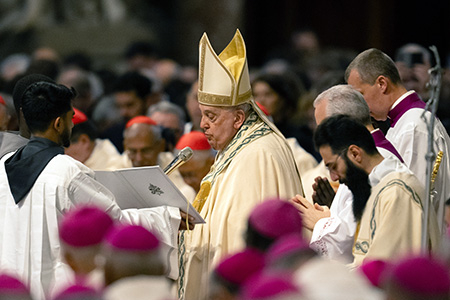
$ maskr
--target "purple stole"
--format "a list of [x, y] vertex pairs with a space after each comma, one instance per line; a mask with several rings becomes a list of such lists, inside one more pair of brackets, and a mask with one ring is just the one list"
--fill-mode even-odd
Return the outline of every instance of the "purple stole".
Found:
[[410, 109], [414, 108], [418, 108], [425, 109], [426, 105], [426, 103], [421, 100], [417, 93], [412, 93], [395, 106], [388, 114], [388, 116], [390, 120], [390, 127], [394, 127], [397, 122], [401, 117], [404, 113], [405, 113]]
[[403, 163], [405, 163], [404, 162], [401, 156], [392, 144], [386, 139], [384, 135], [380, 129], [378, 129], [374, 131], [373, 130], [372, 134], [376, 147], [384, 148], [393, 154]]

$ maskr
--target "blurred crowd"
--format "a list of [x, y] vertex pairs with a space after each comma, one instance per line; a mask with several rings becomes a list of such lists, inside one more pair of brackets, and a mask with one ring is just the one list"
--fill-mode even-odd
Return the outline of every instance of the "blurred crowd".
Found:
[[[167, 149], [173, 148], [181, 135], [192, 130], [200, 130], [200, 115], [195, 102], [196, 92], [197, 68], [192, 66], [183, 66], [159, 53], [156, 46], [147, 41], [138, 41], [127, 46], [121, 60], [108, 68], [96, 68], [98, 64], [86, 53], [73, 53], [63, 57], [56, 50], [44, 47], [36, 49], [30, 53], [17, 53], [0, 59], [0, 93], [7, 104], [2, 109], [1, 130], [18, 131], [18, 124], [11, 97], [15, 83], [27, 74], [39, 73], [69, 87], [74, 87], [77, 92], [77, 97], [73, 103], [74, 107], [83, 112], [95, 124], [99, 137], [110, 139], [120, 153], [124, 152], [122, 135], [125, 123], [135, 116], [153, 114], [155, 104], [170, 103], [171, 116], [152, 115], [158, 124], [165, 128], [164, 135], [168, 142]], [[319, 38], [313, 30], [306, 29], [295, 32], [292, 36], [291, 48], [271, 53], [265, 63], [260, 66], [252, 66], [250, 61], [250, 73], [255, 101], [264, 106], [281, 132], [288, 138], [294, 137], [302, 148], [319, 160], [319, 154], [315, 151], [312, 141], [312, 136], [315, 126], [312, 103], [316, 96], [333, 85], [344, 83], [344, 72], [349, 63], [358, 54], [355, 50], [321, 47]], [[426, 48], [417, 44], [407, 44], [396, 51], [394, 58], [404, 83], [408, 90], [415, 90], [426, 102], [429, 97], [429, 69], [435, 64], [433, 54]], [[450, 116], [450, 77], [444, 56], [442, 60], [444, 68], [439, 106], [437, 115], [448, 130]]]
[[[0, 59], [0, 131], [19, 132], [26, 138], [19, 124], [21, 110], [14, 106], [17, 88], [28, 75], [37, 74], [75, 90], [73, 125], [70, 146], [64, 148], [66, 153], [95, 171], [158, 165], [164, 168], [186, 146], [195, 152], [194, 158], [171, 175], [170, 179], [191, 203], [200, 192], [202, 179], [210, 170], [216, 154], [203, 133], [203, 122], [198, 100], [198, 71], [196, 67], [182, 65], [158, 52], [156, 46], [147, 41], [136, 41], [129, 45], [117, 65], [99, 69], [96, 62], [86, 53], [73, 53], [63, 57], [54, 49], [43, 47], [28, 53], [17, 53]], [[306, 214], [289, 201], [267, 200], [253, 208], [247, 223], [244, 250], [227, 254], [208, 275], [208, 299], [449, 299], [450, 287], [450, 236], [446, 235], [440, 249], [431, 256], [414, 255], [394, 260], [365, 260], [363, 264], [350, 270], [349, 266], [323, 258], [318, 250], [309, 245]], [[78, 206], [63, 216], [58, 228], [64, 261], [71, 268], [72, 282], [71, 286], [54, 286], [48, 299], [175, 299], [177, 283], [166, 277], [169, 268], [161, 258], [161, 242], [158, 233], [137, 225], [118, 225], [103, 210], [93, 206]], [[266, 62], [260, 66], [250, 66], [250, 78], [253, 97], [261, 109], [283, 134], [292, 150], [303, 186], [305, 198], [312, 199], [314, 179], [319, 175], [329, 177], [312, 139], [318, 126], [313, 102], [330, 87], [346, 83], [345, 71], [357, 54], [354, 50], [322, 47], [318, 36], [310, 28], [293, 33], [290, 48], [271, 53]], [[400, 47], [393, 56], [405, 89], [415, 91], [425, 103], [430, 97], [430, 69], [436, 63], [432, 52], [420, 45], [411, 43]], [[437, 116], [450, 133], [450, 64], [443, 59], [442, 85]], [[1, 274], [0, 279], [0, 299], [31, 299], [29, 287], [10, 274]], [[375, 128], [386, 129], [390, 124], [372, 119]], [[337, 183], [330, 180], [331, 186], [337, 190]]]
[[[226, 255], [209, 274], [208, 300], [295, 300], [355, 299], [380, 300], [385, 299], [409, 300], [424, 299], [443, 300], [448, 299], [450, 291], [449, 257], [450, 236], [446, 236], [442, 250], [432, 257], [425, 255], [409, 255], [396, 260], [380, 259], [366, 261], [356, 269], [351, 269], [340, 262], [325, 259], [310, 248], [302, 230], [302, 220], [295, 207], [287, 201], [268, 199], [253, 209], [249, 217], [245, 238], [246, 248]], [[166, 266], [161, 255], [162, 244], [157, 234], [141, 226], [119, 224], [100, 208], [92, 205], [79, 205], [65, 215], [60, 224], [60, 237], [64, 258], [71, 270], [71, 280], [63, 285], [55, 284], [49, 296], [53, 300], [95, 300], [144, 299], [167, 300], [175, 299], [175, 283], [164, 276]], [[12, 273], [0, 272], [0, 299], [19, 300], [31, 300], [30, 288]]]

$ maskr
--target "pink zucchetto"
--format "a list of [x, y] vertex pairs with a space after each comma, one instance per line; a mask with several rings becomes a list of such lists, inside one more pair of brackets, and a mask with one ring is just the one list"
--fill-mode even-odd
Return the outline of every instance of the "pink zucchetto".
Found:
[[176, 149], [181, 150], [186, 147], [190, 147], [193, 150], [210, 150], [211, 146], [208, 141], [204, 133], [202, 132], [196, 131], [192, 131], [188, 133], [183, 135], [177, 143], [175, 147]]
[[108, 231], [113, 227], [113, 219], [103, 210], [95, 206], [82, 205], [71, 210], [64, 216], [60, 226], [60, 237], [63, 242], [74, 247], [85, 247], [100, 244], [103, 240]]
[[136, 116], [128, 121], [126, 124], [125, 128], [128, 128], [135, 124], [145, 124], [152, 125], [156, 126], [157, 124], [154, 120], [147, 116]]
[[304, 240], [300, 234], [296, 233], [293, 233], [282, 237], [275, 241], [268, 250], [266, 254], [266, 259], [267, 263], [271, 264], [283, 257], [294, 253], [306, 250], [309, 251], [313, 251], [309, 246], [309, 244]]
[[371, 261], [364, 262], [359, 268], [359, 269], [367, 278], [373, 286], [380, 288], [382, 288], [382, 280], [383, 276], [387, 270], [392, 266], [389, 262], [382, 260], [369, 260]]
[[274, 299], [278, 297], [286, 296], [291, 295], [300, 295], [300, 291], [298, 287], [286, 276], [278, 276], [274, 274], [266, 274], [262, 273], [249, 279], [242, 289], [242, 300], [253, 300]]
[[152, 251], [158, 249], [160, 243], [157, 237], [151, 232], [145, 228], [141, 226], [137, 225], [120, 225], [115, 228], [110, 232], [106, 238], [106, 241], [108, 245], [119, 250], [130, 251], [134, 252], [147, 251]]
[[429, 296], [448, 295], [450, 290], [450, 278], [449, 271], [444, 264], [432, 258], [421, 256], [404, 259], [394, 265], [387, 275], [387, 279], [389, 283], [393, 283], [408, 292], [417, 295]]
[[75, 284], [68, 287], [63, 290], [52, 299], [55, 300], [65, 300], [86, 299], [101, 299], [100, 295], [97, 291], [90, 287], [83, 285], [77, 284]]
[[0, 274], [0, 295], [28, 295], [30, 294], [29, 290], [25, 284], [16, 277], [12, 275], [3, 273], [4, 274]]
[[259, 251], [255, 249], [248, 248], [240, 252], [230, 255], [221, 261], [215, 270], [215, 273], [222, 278], [230, 283], [240, 286], [253, 275], [261, 271], [264, 267], [264, 255]]
[[296, 208], [289, 202], [278, 199], [274, 199], [265, 201], [255, 207], [251, 213], [249, 218], [249, 222], [256, 231], [265, 236], [270, 238], [275, 239], [288, 234], [295, 233], [301, 234], [302, 230], [302, 220], [300, 215]]

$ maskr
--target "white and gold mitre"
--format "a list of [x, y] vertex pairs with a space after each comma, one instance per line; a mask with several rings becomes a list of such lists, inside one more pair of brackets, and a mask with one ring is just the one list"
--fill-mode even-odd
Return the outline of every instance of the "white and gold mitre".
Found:
[[199, 51], [199, 73], [198, 100], [200, 104], [215, 106], [236, 106], [247, 102], [251, 102], [252, 94], [247, 63], [245, 43], [239, 30], [237, 30], [232, 40], [218, 56], [212, 47], [205, 32], [200, 40]]

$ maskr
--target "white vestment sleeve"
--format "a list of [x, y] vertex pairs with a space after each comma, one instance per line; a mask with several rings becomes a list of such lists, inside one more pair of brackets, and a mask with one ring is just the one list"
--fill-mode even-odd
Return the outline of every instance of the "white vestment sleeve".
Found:
[[351, 192], [345, 184], [341, 184], [338, 189], [330, 209], [331, 217], [321, 219], [315, 224], [309, 246], [323, 256], [346, 263], [353, 261], [352, 249], [356, 227], [356, 223], [354, 217], [352, 207], [353, 197]]
[[[72, 205], [83, 203], [90, 203], [101, 207], [111, 215], [114, 219], [119, 221], [143, 226], [157, 234], [163, 246], [161, 252], [167, 265], [168, 271], [168, 277], [176, 279], [178, 275], [177, 258], [177, 252], [178, 246], [177, 235], [181, 219], [179, 209], [174, 207], [162, 206], [153, 208], [139, 209], [131, 209], [121, 210], [117, 204], [112, 193], [88, 174], [80, 173], [72, 181], [69, 190], [69, 196], [72, 201]], [[67, 202], [68, 209], [71, 205]]]

